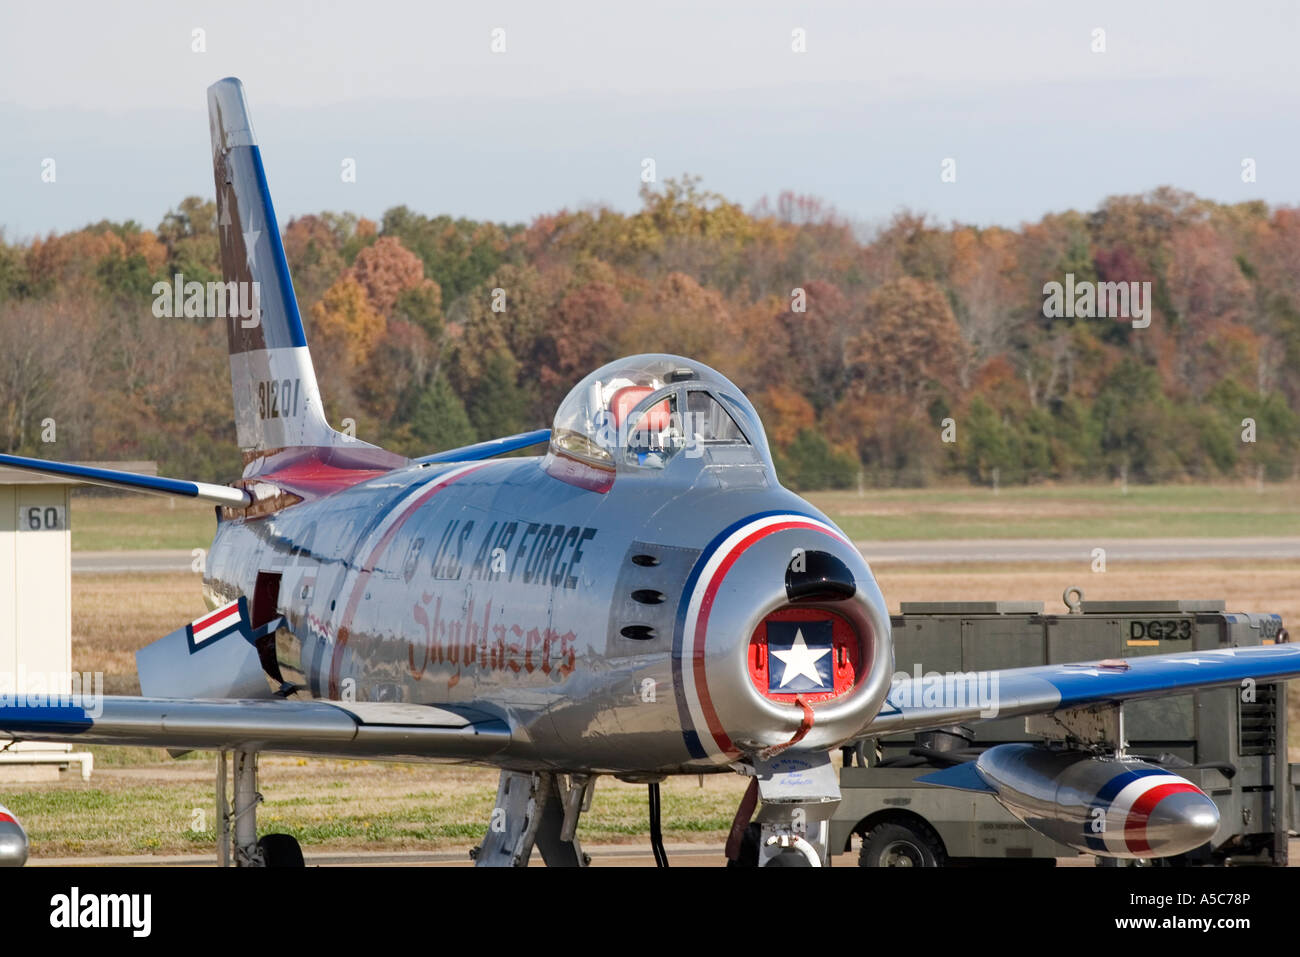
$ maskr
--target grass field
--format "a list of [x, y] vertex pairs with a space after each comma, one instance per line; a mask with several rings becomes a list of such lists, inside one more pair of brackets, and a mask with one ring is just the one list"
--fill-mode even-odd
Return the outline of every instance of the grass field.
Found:
[[75, 575], [73, 579], [73, 668], [82, 671], [101, 671], [105, 674], [105, 694], [140, 694], [133, 655], [140, 647], [203, 615], [206, 610], [202, 597], [200, 575], [188, 573]]
[[[1024, 538], [1244, 537], [1300, 535], [1300, 483], [1279, 483], [1256, 488], [1253, 484], [1209, 486], [1171, 485], [1130, 487], [1125, 495], [1118, 487], [1093, 485], [1015, 487], [998, 491], [972, 488], [851, 492], [814, 492], [807, 497], [857, 540]], [[72, 524], [73, 550], [187, 549], [208, 547], [216, 530], [213, 507], [146, 495], [111, 496], [74, 492]]]
[[1119, 487], [1090, 485], [1015, 487], [998, 491], [971, 488], [879, 491], [813, 493], [807, 497], [856, 540], [907, 540], [928, 539], [1239, 537], [1291, 536], [1300, 534], [1300, 483], [1279, 483], [1256, 488], [1255, 484], [1207, 486], [1178, 485], [1130, 486], [1126, 494]]
[[216, 531], [214, 506], [151, 495], [107, 495], [74, 491], [71, 506], [72, 549], [79, 551], [179, 549], [208, 548]]
[[[292, 833], [305, 847], [319, 849], [437, 849], [478, 844], [496, 799], [497, 774], [487, 769], [321, 760], [265, 755], [259, 761], [259, 788], [266, 798], [258, 813], [259, 830]], [[215, 758], [208, 753], [173, 762], [161, 755], [97, 747], [98, 766], [92, 781], [5, 786], [4, 801], [26, 827], [35, 853], [45, 857], [146, 853], [215, 853], [213, 785]], [[723, 840], [746, 782], [735, 775], [711, 775], [700, 785], [697, 778], [669, 780], [662, 788], [666, 841]], [[593, 807], [581, 820], [579, 836], [582, 841], [609, 843], [643, 838], [647, 830], [646, 787], [601, 778]]]

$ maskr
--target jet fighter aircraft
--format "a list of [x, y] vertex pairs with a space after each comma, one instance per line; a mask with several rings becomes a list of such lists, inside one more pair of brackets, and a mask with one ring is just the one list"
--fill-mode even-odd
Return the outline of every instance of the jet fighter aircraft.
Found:
[[[1298, 647], [1243, 648], [947, 677], [938, 691], [894, 674], [889, 614], [866, 560], [836, 524], [778, 481], [760, 418], [742, 392], [714, 369], [678, 355], [647, 354], [612, 362], [579, 381], [557, 410], [552, 428], [409, 460], [336, 431], [327, 423], [242, 85], [228, 77], [207, 91], [223, 273], [230, 300], [254, 283], [257, 314], [227, 319], [232, 390], [244, 474], [226, 486], [0, 455], [0, 464], [126, 489], [212, 502], [219, 518], [202, 585], [210, 613], [141, 650], [136, 658], [144, 697], [110, 696], [92, 710], [84, 701], [0, 702], [0, 731], [14, 738], [211, 750], [234, 755], [235, 857], [240, 864], [302, 863], [292, 839], [255, 833], [256, 755], [263, 751], [358, 758], [473, 763], [500, 768], [499, 798], [476, 856], [477, 865], [524, 865], [535, 846], [551, 866], [585, 863], [574, 832], [600, 774], [649, 785], [655, 855], [662, 859], [657, 784], [670, 774], [739, 773], [751, 779], [727, 848], [734, 861], [767, 866], [817, 866], [828, 862], [827, 822], [840, 795], [830, 753], [863, 737], [1019, 715], [1040, 716], [1044, 744], [996, 754], [937, 776], [935, 784], [989, 790], [1031, 826], [1093, 854], [1118, 857], [1167, 856], [1203, 844], [1219, 826], [1214, 804], [1190, 783], [1123, 755], [1122, 703], [1128, 699], [1300, 675]], [[536, 445], [539, 455], [502, 457]]]

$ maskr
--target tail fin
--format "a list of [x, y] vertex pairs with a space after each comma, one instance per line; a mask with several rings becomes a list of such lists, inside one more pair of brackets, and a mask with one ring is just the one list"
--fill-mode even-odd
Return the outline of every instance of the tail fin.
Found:
[[261, 470], [254, 464], [281, 450], [346, 448], [355, 452], [374, 448], [331, 428], [327, 423], [263, 167], [240, 80], [226, 77], [207, 89], [225, 300], [238, 306], [226, 309], [232, 384], [238, 437], [246, 465], [246, 476]]

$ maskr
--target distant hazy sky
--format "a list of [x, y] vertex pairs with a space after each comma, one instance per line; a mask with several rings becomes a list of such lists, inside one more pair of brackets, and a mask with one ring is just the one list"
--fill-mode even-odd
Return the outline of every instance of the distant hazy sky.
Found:
[[[817, 195], [857, 222], [875, 224], [904, 206], [945, 220], [1015, 225], [1053, 210], [1094, 207], [1103, 197], [1168, 184], [1224, 201], [1300, 202], [1300, 2], [844, 2], [502, 2], [276, 1], [0, 2], [0, 224], [10, 241], [106, 218], [136, 220], [150, 228], [185, 195], [213, 193], [204, 88], [220, 76], [238, 75], [245, 83], [279, 218], [332, 208], [370, 215], [402, 202], [423, 212], [525, 222], [540, 213], [598, 203], [635, 210], [643, 157], [655, 159], [659, 179], [688, 172], [745, 206], [786, 189]], [[340, 181], [343, 158], [356, 159], [357, 183]], [[957, 182], [940, 182], [941, 162], [956, 159]], [[491, 53], [491, 30], [505, 29], [506, 53]], [[806, 30], [807, 53], [791, 52], [793, 29]], [[56, 183], [41, 183], [41, 162], [56, 160]], [[191, 52], [193, 29], [206, 30], [206, 53]], [[1257, 182], [1242, 183], [1241, 162], [1255, 159]], [[1093, 29], [1105, 29], [1106, 53], [1092, 53]]]

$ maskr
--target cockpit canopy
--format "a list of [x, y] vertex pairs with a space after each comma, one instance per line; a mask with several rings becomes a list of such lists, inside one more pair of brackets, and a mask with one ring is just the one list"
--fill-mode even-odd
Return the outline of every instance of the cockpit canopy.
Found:
[[567, 462], [605, 473], [610, 482], [617, 471], [663, 471], [675, 459], [698, 459], [710, 463], [771, 464], [765, 438], [757, 413], [739, 389], [714, 370], [702, 364], [679, 356], [648, 354], [624, 358], [601, 367], [581, 381], [561, 403], [554, 420], [550, 445], [551, 458], [564, 460], [557, 465], [562, 477], [573, 481], [583, 471], [568, 469]]

